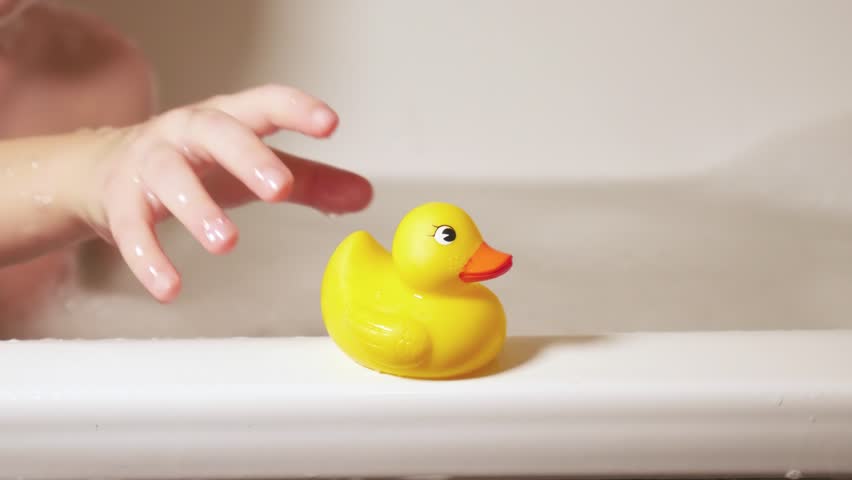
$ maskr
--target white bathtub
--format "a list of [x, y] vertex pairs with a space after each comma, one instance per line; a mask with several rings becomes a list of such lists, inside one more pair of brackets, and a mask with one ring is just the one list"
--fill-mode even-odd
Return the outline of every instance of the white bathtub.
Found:
[[[163, 227], [167, 248], [184, 275], [185, 290], [177, 304], [162, 307], [147, 297], [122, 268], [87, 250], [76, 287], [63, 289], [47, 309], [8, 328], [7, 336], [29, 339], [0, 345], [0, 476], [7, 478], [194, 478], [445, 475], [450, 476], [811, 476], [852, 475], [852, 221], [842, 195], [825, 200], [829, 179], [818, 188], [746, 188], [719, 172], [697, 179], [583, 185], [378, 184], [375, 205], [365, 214], [332, 219], [295, 207], [254, 206], [235, 213], [243, 234], [237, 251], [228, 257], [209, 257], [172, 223]], [[503, 354], [487, 376], [459, 381], [412, 381], [373, 373], [351, 362], [325, 337], [318, 305], [318, 288], [325, 262], [337, 242], [355, 228], [367, 228], [388, 246], [396, 223], [409, 208], [431, 199], [455, 202], [471, 212], [490, 244], [516, 256], [513, 271], [490, 284], [506, 305], [510, 337]]]

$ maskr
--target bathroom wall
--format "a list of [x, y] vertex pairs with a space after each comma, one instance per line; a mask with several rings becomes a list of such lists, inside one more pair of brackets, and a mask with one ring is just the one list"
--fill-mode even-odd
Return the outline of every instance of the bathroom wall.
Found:
[[[162, 226], [160, 238], [183, 276], [184, 289], [177, 303], [162, 308], [145, 293], [114, 252], [84, 251], [79, 278], [57, 295], [56, 308], [32, 320], [3, 326], [0, 337], [33, 338], [300, 335], [324, 335], [318, 303], [319, 286], [328, 255], [343, 237], [356, 229], [367, 229], [387, 246], [399, 218], [408, 208], [428, 200], [452, 201], [471, 211], [492, 244], [517, 256], [512, 274], [491, 283], [506, 305], [512, 335], [651, 330], [835, 328], [849, 327], [852, 221], [852, 1], [706, 1], [381, 1], [75, 0], [109, 18], [137, 39], [158, 71], [164, 108], [267, 82], [283, 82], [314, 92], [339, 110], [343, 122], [337, 135], [325, 142], [282, 133], [269, 141], [292, 152], [362, 171], [377, 182], [377, 199], [365, 214], [330, 219], [303, 208], [252, 206], [232, 213], [241, 230], [239, 247], [227, 257], [208, 256], [175, 221]], [[462, 177], [460, 181], [397, 186], [381, 177]], [[559, 182], [554, 185], [469, 185], [517, 179]]]
[[[139, 40], [159, 72], [164, 107], [218, 93], [273, 81], [299, 86], [324, 98], [342, 114], [340, 132], [330, 141], [317, 141], [290, 134], [276, 135], [269, 141], [296, 153], [356, 169], [374, 177], [555, 178], [651, 178], [698, 173], [710, 168], [736, 166], [746, 175], [799, 177], [803, 168], [822, 160], [838, 169], [852, 149], [852, 1], [535, 1], [435, 1], [355, 0], [254, 1], [202, 0], [127, 2], [84, 0], [76, 2], [113, 20]], [[775, 155], [761, 155], [767, 150], [799, 153], [778, 168]]]

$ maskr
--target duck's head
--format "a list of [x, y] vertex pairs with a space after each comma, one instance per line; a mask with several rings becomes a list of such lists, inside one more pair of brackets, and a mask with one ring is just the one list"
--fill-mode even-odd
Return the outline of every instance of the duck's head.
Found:
[[489, 247], [476, 225], [466, 212], [456, 206], [445, 203], [428, 203], [413, 209], [400, 222], [393, 240], [392, 254], [398, 273], [408, 285], [428, 291], [468, 283], [485, 281], [506, 273], [512, 267], [512, 256]]

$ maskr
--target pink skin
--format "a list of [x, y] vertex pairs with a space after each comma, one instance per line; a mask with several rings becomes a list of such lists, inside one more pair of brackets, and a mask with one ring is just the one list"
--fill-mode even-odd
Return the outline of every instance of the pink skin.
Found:
[[26, 6], [27, 1], [23, 0], [0, 0], [0, 20], [9, 15], [13, 14], [21, 7]]
[[[150, 67], [140, 52], [123, 37], [99, 19], [55, 4], [24, 2], [17, 0], [0, 0], [0, 26], [0, 38], [8, 38], [10, 25], [5, 23], [10, 17], [24, 26], [15, 29], [18, 39], [13, 48], [0, 53], [0, 141], [20, 137], [51, 134], [104, 125], [123, 126], [146, 120], [153, 113], [155, 106]], [[0, 268], [0, 320], [23, 319], [40, 303], [42, 296], [52, 292], [52, 286], [73, 272], [73, 258], [77, 248], [70, 246], [49, 252], [35, 258], [22, 258], [20, 262]], [[92, 48], [86, 51], [63, 51], [55, 46], [67, 43], [68, 37], [85, 40]], [[29, 6], [25, 12], [17, 11], [19, 6]], [[0, 168], [5, 159], [0, 159]]]
[[[105, 238], [116, 245], [133, 272], [154, 297], [163, 302], [173, 301], [180, 289], [180, 276], [157, 242], [154, 225], [170, 214], [175, 216], [205, 249], [214, 254], [228, 253], [237, 242], [238, 230], [223, 209], [260, 198], [269, 203], [288, 201], [310, 206], [325, 212], [342, 213], [360, 210], [370, 202], [372, 193], [369, 183], [359, 176], [328, 166], [294, 157], [267, 147], [259, 137], [284, 129], [320, 138], [331, 136], [338, 123], [337, 114], [321, 101], [302, 92], [285, 86], [270, 85], [210, 99], [193, 106], [169, 111], [142, 124], [114, 132], [113, 146], [93, 165], [93, 196], [84, 215], [88, 223]], [[341, 202], [337, 192], [348, 192]]]
[[[154, 225], [172, 214], [212, 254], [228, 253], [236, 244], [238, 232], [224, 209], [260, 199], [268, 203], [290, 201], [326, 212], [343, 213], [362, 210], [373, 198], [370, 183], [355, 174], [280, 152], [265, 145], [260, 138], [280, 130], [291, 130], [321, 139], [333, 134], [339, 121], [335, 112], [322, 101], [293, 88], [273, 84], [219, 97], [152, 117], [154, 102], [149, 66], [134, 47], [98, 19], [62, 7], [38, 4], [25, 12], [33, 32], [9, 55], [0, 55], [0, 139], [69, 132], [85, 127], [111, 127], [100, 131], [74, 134], [78, 138], [91, 138], [98, 154], [67, 158], [81, 174], [66, 181], [79, 193], [70, 209], [89, 229], [76, 234], [76, 242], [99, 235], [116, 246], [133, 273], [157, 300], [168, 303], [180, 293], [180, 276], [155, 237]], [[19, 264], [0, 269], [0, 299], [20, 298], [22, 303], [31, 303], [24, 294], [62, 271], [65, 253], [46, 251], [36, 259], [21, 258]], [[61, 36], [70, 33], [83, 35], [93, 50], [67, 52], [81, 57], [68, 58], [55, 46], [64, 42]], [[0, 18], [14, 7], [10, 0], [0, 0]]]

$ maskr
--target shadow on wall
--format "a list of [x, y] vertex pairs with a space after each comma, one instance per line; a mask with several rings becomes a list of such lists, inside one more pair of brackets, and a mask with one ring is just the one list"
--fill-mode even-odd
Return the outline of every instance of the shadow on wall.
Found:
[[241, 76], [245, 63], [251, 56], [261, 4], [254, 1], [198, 0], [185, 0], [178, 2], [167, 0], [150, 0], [143, 2], [117, 2], [109, 0], [74, 0], [74, 5], [101, 16], [137, 42], [153, 64], [157, 74], [162, 109], [192, 102], [212, 95], [235, 90], [244, 86]]
[[852, 212], [852, 113], [829, 118], [788, 131], [783, 131], [757, 145], [740, 156], [712, 171], [705, 182], [712, 190], [725, 194], [743, 195], [763, 203], [808, 210], [820, 210], [825, 213], [846, 215]]

